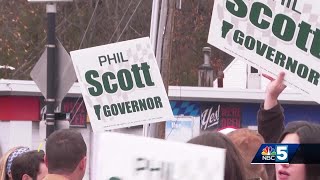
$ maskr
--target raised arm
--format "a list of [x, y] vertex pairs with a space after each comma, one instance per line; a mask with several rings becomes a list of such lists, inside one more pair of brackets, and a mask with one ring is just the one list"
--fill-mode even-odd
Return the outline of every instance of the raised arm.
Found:
[[266, 143], [276, 143], [279, 137], [284, 129], [284, 118], [283, 109], [279, 103], [278, 100], [279, 95], [281, 94], [286, 87], [283, 82], [285, 74], [283, 72], [278, 75], [277, 79], [273, 79], [273, 78], [265, 74], [262, 75], [271, 81], [268, 85], [266, 91], [264, 103], [262, 104], [261, 105], [259, 110], [257, 119], [258, 123], [258, 131], [264, 138]]

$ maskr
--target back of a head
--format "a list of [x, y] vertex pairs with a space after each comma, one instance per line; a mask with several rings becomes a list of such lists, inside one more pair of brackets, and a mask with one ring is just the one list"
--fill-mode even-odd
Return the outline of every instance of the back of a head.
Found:
[[27, 147], [19, 146], [15, 147], [14, 147], [9, 150], [1, 157], [0, 162], [0, 180], [7, 180], [8, 178], [8, 164], [11, 163], [13, 162], [11, 161], [10, 163], [9, 161], [10, 156], [12, 161], [14, 159], [11, 157], [13, 153], [20, 149], [24, 149], [24, 151], [22, 153], [26, 152], [28, 149]]
[[71, 174], [76, 168], [82, 159], [86, 156], [87, 148], [84, 140], [81, 133], [68, 129], [63, 129], [53, 132], [48, 138], [46, 144], [46, 157], [48, 168], [48, 172], [51, 174]]
[[268, 179], [266, 169], [264, 165], [257, 164], [255, 165], [251, 164], [251, 162], [253, 158], [257, 152], [259, 148], [264, 142], [264, 140], [262, 136], [257, 132], [246, 128], [241, 128], [243, 129], [238, 129], [228, 134], [227, 135], [234, 144], [238, 149], [244, 160], [244, 164], [246, 175], [249, 178], [255, 178], [260, 177], [265, 180], [266, 179]]
[[7, 173], [6, 172], [6, 164], [7, 160], [11, 153], [15, 151], [18, 147], [15, 147], [9, 150], [1, 157], [0, 162], [0, 180], [6, 180]]
[[44, 163], [44, 152], [42, 151], [29, 151], [14, 159], [11, 167], [11, 171], [13, 180], [21, 180], [24, 174], [25, 174], [31, 177], [31, 178], [36, 179], [40, 169], [40, 164], [43, 163]]
[[228, 138], [228, 137], [218, 132], [207, 132], [203, 134], [192, 139], [188, 141], [188, 143], [202, 145], [206, 146], [222, 148], [226, 149], [226, 154], [225, 175], [225, 180], [233, 180], [235, 179], [240, 180], [244, 180], [246, 179], [243, 171], [243, 160], [240, 154], [234, 145]]

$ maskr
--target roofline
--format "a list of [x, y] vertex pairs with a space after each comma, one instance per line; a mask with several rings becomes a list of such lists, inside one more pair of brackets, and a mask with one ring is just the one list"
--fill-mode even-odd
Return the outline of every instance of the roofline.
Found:
[[[260, 103], [263, 101], [265, 93], [264, 90], [258, 89], [231, 89], [223, 88], [201, 87], [177, 86], [169, 86], [169, 99], [172, 100], [200, 101], [211, 102], [232, 102], [241, 103]], [[41, 92], [34, 82], [35, 81], [17, 80], [8, 80], [0, 79], [0, 96], [42, 96]], [[307, 96], [300, 93], [287, 91], [282, 93], [279, 98], [279, 102], [286, 104], [312, 104], [316, 105], [317, 103]], [[74, 84], [69, 91], [66, 97], [81, 97], [81, 95], [79, 83], [74, 83]]]
[[[186, 100], [193, 101], [226, 102], [259, 103], [263, 102], [265, 95], [265, 90], [259, 89], [234, 89], [220, 88], [198, 87], [174, 86], [169, 86], [169, 100]], [[303, 95], [300, 93], [287, 91], [282, 93], [279, 97], [279, 102], [286, 104], [312, 104], [317, 105], [317, 103], [307, 96]]]

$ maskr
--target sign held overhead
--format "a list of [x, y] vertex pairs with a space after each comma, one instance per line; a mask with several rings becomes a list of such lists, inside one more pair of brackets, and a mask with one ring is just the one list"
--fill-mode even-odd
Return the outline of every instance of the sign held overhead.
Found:
[[167, 95], [166, 94], [159, 70], [152, 50], [149, 38], [140, 38], [123, 42], [90, 48], [71, 52], [72, 59], [81, 88], [83, 96], [94, 131], [100, 131], [126, 127], [163, 121], [173, 118], [173, 116]]
[[283, 70], [286, 74], [286, 84], [299, 90], [303, 93], [309, 95], [320, 104], [319, 84], [320, 72], [320, 6], [318, 6], [316, 1], [307, 0], [281, 1], [261, 1], [255, 0], [251, 1], [237, 0], [217, 0], [214, 4], [208, 40], [209, 43], [230, 54], [241, 59], [250, 65], [255, 67], [272, 76], [276, 76]]

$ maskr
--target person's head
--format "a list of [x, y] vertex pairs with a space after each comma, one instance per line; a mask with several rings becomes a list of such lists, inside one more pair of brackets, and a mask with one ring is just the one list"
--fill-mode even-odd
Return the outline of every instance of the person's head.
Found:
[[233, 143], [238, 149], [243, 158], [244, 162], [244, 167], [247, 179], [248, 178], [257, 178], [261, 177], [263, 179], [267, 179], [267, 173], [264, 165], [258, 164], [251, 164], [251, 162], [253, 158], [257, 152], [259, 148], [264, 142], [264, 140], [262, 136], [257, 132], [256, 131], [245, 128], [241, 128], [231, 132], [227, 134], [227, 135]]
[[243, 160], [240, 154], [234, 145], [228, 138], [228, 137], [218, 132], [207, 132], [203, 134], [192, 139], [188, 141], [188, 143], [202, 145], [206, 146], [222, 148], [226, 149], [226, 153], [225, 174], [225, 180], [235, 180], [233, 179], [241, 180], [245, 180], [245, 177], [243, 169]]
[[28, 152], [30, 149], [26, 147], [18, 146], [20, 147], [15, 147], [6, 152], [1, 158], [0, 163], [0, 180], [12, 180], [11, 170], [11, 166], [14, 159], [24, 153]]
[[46, 143], [46, 150], [45, 161], [47, 165], [49, 174], [56, 174], [68, 176], [72, 176], [76, 179], [82, 179], [85, 173], [86, 165], [86, 158], [87, 148], [84, 140], [81, 133], [68, 129], [64, 129], [56, 131], [49, 136]]
[[11, 172], [13, 180], [41, 180], [47, 175], [48, 171], [48, 170], [44, 162], [44, 152], [42, 151], [30, 151], [25, 153], [14, 159], [11, 168]]
[[[304, 121], [295, 121], [297, 122], [292, 122], [287, 125], [284, 131], [281, 135], [278, 142], [286, 144], [320, 144], [320, 125]], [[302, 164], [275, 164], [276, 172], [276, 176], [277, 180], [281, 179], [296, 180], [309, 180], [320, 179], [319, 167], [318, 165]]]

